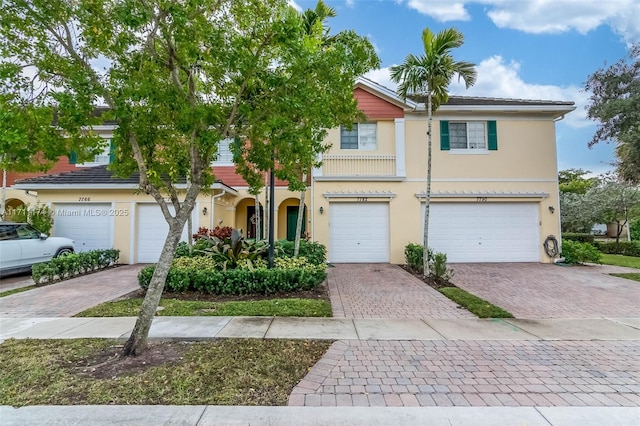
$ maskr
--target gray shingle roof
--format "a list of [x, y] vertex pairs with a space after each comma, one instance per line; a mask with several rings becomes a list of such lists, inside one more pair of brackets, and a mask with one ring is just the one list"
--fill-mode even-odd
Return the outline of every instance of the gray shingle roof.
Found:
[[[482, 97], [459, 96], [450, 96], [447, 102], [442, 105], [455, 106], [529, 106], [573, 106], [575, 102], [569, 101], [535, 100]], [[415, 102], [424, 103], [424, 96], [413, 95], [408, 97]]]

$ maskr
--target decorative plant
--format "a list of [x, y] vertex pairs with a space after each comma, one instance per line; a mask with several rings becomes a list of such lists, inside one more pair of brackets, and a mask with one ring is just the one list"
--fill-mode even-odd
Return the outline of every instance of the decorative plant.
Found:
[[200, 240], [209, 242], [210, 246], [202, 250], [203, 254], [214, 259], [220, 270], [225, 271], [228, 269], [236, 269], [240, 266], [245, 269], [253, 270], [255, 261], [262, 259], [268, 250], [268, 246], [265, 242], [245, 240], [240, 233], [234, 229], [229, 237], [223, 239], [216, 237], [204, 237]]

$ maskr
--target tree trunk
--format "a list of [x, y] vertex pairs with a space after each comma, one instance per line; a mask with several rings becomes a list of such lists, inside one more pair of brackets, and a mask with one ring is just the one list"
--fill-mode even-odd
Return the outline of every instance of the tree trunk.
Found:
[[300, 243], [302, 228], [304, 213], [304, 209], [305, 203], [304, 205], [306, 191], [306, 187], [305, 189], [301, 191], [300, 196], [299, 207], [297, 219], [295, 239], [294, 248], [294, 257], [297, 257], [299, 254]]
[[190, 214], [187, 220], [188, 236], [188, 244], [191, 248], [193, 245], [193, 224], [192, 217]]
[[262, 238], [262, 227], [261, 220], [260, 207], [259, 194], [255, 194], [255, 218], [256, 224], [255, 237], [256, 241], [260, 241]]
[[125, 344], [122, 353], [125, 356], [134, 356], [142, 352], [146, 348], [148, 335], [154, 317], [162, 295], [168, 273], [175, 255], [176, 248], [188, 217], [190, 217], [194, 206], [191, 205], [186, 216], [181, 210], [172, 222], [159, 259], [141, 307], [139, 315], [130, 337]]
[[430, 207], [431, 185], [432, 144], [432, 97], [430, 89], [428, 92], [427, 99], [428, 128], [427, 133], [428, 146], [427, 151], [427, 185], [425, 197], [425, 215], [424, 219], [423, 252], [423, 276], [426, 277], [430, 275], [428, 254], [429, 248], [428, 241], [429, 221]]

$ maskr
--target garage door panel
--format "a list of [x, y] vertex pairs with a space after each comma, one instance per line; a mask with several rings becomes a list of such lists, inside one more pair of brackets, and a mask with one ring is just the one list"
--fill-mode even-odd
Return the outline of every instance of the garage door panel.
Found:
[[80, 204], [68, 203], [57, 203], [55, 207], [54, 230], [54, 235], [58, 237], [65, 237], [74, 240], [76, 251], [82, 252], [99, 249], [108, 249], [112, 248], [113, 234], [113, 217], [108, 213], [112, 211], [112, 203], [84, 203]]
[[330, 208], [330, 240], [329, 255], [330, 261], [338, 263], [342, 262], [346, 263], [389, 262], [389, 209], [387, 203], [331, 203]]
[[[169, 231], [169, 226], [160, 208], [157, 204], [139, 204], [137, 207], [136, 230], [137, 242], [137, 263], [154, 263], [158, 261]], [[188, 235], [186, 223], [180, 241], [187, 241]], [[175, 214], [174, 206], [169, 206], [171, 213]]]
[[538, 206], [534, 203], [490, 203], [486, 204], [466, 203], [437, 203], [430, 206], [430, 245], [434, 250], [446, 253], [449, 262], [539, 262], [539, 243]]

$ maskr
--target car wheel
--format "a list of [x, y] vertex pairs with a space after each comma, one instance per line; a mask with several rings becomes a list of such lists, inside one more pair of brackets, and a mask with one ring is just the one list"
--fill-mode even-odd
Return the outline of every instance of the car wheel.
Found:
[[73, 250], [69, 248], [63, 248], [59, 250], [58, 251], [54, 257], [59, 257], [68, 255], [73, 253]]

